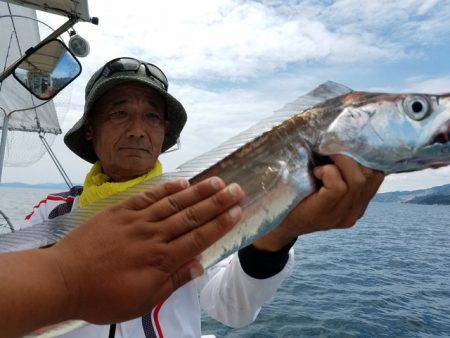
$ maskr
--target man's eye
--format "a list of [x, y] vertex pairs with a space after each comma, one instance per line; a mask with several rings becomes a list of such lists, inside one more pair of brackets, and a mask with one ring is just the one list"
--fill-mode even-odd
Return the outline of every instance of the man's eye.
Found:
[[112, 119], [119, 119], [127, 117], [127, 113], [124, 111], [114, 111], [110, 113], [109, 116]]
[[153, 120], [162, 120], [161, 116], [153, 112], [148, 112], [146, 115], [147, 118]]

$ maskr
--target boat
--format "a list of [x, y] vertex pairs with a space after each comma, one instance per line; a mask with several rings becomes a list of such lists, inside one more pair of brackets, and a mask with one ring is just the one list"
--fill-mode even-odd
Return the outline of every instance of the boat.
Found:
[[[0, 148], [0, 185], [4, 166], [27, 166], [36, 162], [47, 152], [69, 189], [74, 186], [51, 147], [53, 138], [62, 133], [58, 118], [56, 98], [81, 72], [81, 65], [76, 56], [86, 56], [89, 50], [87, 42], [75, 33], [74, 25], [80, 21], [98, 24], [98, 18], [89, 16], [88, 0], [73, 1], [69, 0], [0, 0], [0, 68], [0, 127], [1, 131]], [[39, 20], [36, 14], [37, 10], [68, 18], [61, 26], [53, 30], [48, 24]], [[14, 226], [0, 205], [0, 233], [14, 231]], [[69, 49], [62, 41], [62, 34], [69, 34]], [[42, 26], [47, 27], [51, 33], [42, 39]]]

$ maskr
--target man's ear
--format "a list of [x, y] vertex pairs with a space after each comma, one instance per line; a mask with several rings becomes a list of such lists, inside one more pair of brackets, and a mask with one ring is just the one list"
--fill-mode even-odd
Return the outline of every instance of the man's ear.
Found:
[[88, 141], [92, 141], [94, 138], [94, 133], [92, 125], [90, 122], [86, 122], [84, 129], [85, 131], [85, 135], [84, 135], [86, 140]]

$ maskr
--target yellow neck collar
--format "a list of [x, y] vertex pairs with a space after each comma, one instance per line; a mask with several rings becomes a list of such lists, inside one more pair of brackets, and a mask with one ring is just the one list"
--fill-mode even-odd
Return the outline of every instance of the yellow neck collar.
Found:
[[148, 173], [131, 180], [123, 182], [109, 182], [109, 177], [102, 172], [100, 162], [96, 162], [86, 176], [83, 188], [83, 191], [79, 199], [78, 207], [82, 208], [89, 204], [105, 198], [125, 190], [145, 180], [149, 180], [162, 174], [162, 164], [157, 160], [152, 170], [148, 172]]

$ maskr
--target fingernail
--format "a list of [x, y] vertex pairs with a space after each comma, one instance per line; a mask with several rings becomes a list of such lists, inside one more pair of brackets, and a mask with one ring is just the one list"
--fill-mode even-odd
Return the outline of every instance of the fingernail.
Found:
[[230, 217], [231, 217], [233, 221], [236, 221], [241, 215], [242, 211], [240, 207], [239, 206], [235, 206], [229, 210], [228, 213]]
[[211, 177], [210, 183], [212, 187], [216, 190], [219, 190], [220, 188], [220, 183], [221, 183], [219, 179], [215, 177], [213, 177], [212, 179]]
[[236, 183], [233, 183], [229, 185], [227, 191], [228, 189], [228, 191], [232, 197], [237, 197], [239, 193], [240, 188], [239, 187]]
[[185, 188], [189, 187], [189, 181], [185, 179], [179, 179], [178, 181], [177, 179], [177, 184], [181, 187], [185, 189]]
[[200, 264], [198, 265], [194, 265], [189, 269], [190, 271], [191, 278], [194, 279], [203, 275], [204, 271], [201, 265]]

